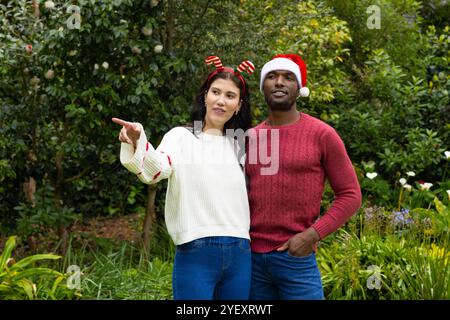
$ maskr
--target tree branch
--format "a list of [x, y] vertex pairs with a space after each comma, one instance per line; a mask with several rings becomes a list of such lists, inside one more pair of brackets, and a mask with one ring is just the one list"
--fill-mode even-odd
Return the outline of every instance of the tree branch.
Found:
[[79, 173], [71, 177], [65, 179], [64, 182], [67, 183], [71, 182], [82, 177], [91, 171], [92, 167], [93, 166], [88, 166]]

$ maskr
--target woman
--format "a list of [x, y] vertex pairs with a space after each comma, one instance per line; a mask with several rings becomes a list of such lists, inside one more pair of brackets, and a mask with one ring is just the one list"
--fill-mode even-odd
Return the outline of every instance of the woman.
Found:
[[245, 71], [251, 74], [255, 68], [251, 62], [245, 61], [235, 70], [223, 67], [219, 57], [212, 56], [205, 60], [207, 64], [215, 64], [216, 70], [210, 73], [198, 93], [192, 116], [194, 124], [193, 130], [178, 126], [166, 133], [156, 151], [148, 141], [141, 124], [128, 122], [113, 117], [114, 122], [123, 126], [118, 139], [122, 142], [120, 157], [122, 164], [130, 171], [136, 174], [141, 181], [148, 184], [153, 184], [165, 178], [169, 179], [165, 205], [165, 220], [168, 231], [176, 246], [176, 252], [173, 271], [173, 292], [175, 300], [214, 299], [248, 299], [251, 275], [251, 255], [249, 241], [249, 209], [244, 175], [236, 151], [233, 131], [237, 129], [247, 130], [251, 125], [251, 117], [248, 86], [240, 73]]

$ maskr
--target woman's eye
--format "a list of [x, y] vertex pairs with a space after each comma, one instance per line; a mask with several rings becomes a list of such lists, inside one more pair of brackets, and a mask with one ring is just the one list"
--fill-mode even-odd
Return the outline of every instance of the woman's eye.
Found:
[[233, 95], [228, 95], [229, 100], [230, 99], [234, 99], [236, 97]]

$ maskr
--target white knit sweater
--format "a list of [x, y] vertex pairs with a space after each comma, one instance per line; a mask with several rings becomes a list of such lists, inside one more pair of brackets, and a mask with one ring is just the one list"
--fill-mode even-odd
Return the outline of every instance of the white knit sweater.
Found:
[[233, 141], [230, 137], [201, 133], [196, 137], [187, 128], [177, 127], [167, 131], [156, 151], [148, 141], [143, 128], [135, 152], [132, 145], [125, 143], [121, 143], [120, 161], [128, 170], [136, 174], [141, 181], [147, 184], [153, 184], [168, 177], [168, 184], [165, 205], [165, 220], [168, 231], [176, 246], [200, 238], [210, 236], [231, 236], [249, 239], [250, 214], [244, 175], [235, 154]]

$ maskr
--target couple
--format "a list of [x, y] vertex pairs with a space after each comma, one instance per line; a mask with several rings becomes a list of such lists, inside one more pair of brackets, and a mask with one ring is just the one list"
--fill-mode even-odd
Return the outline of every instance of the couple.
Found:
[[[277, 171], [270, 174], [261, 174], [267, 163], [262, 161], [249, 161], [249, 157], [236, 157], [236, 140], [228, 134], [229, 130], [248, 130], [251, 125], [251, 117], [248, 86], [241, 73], [245, 71], [251, 74], [255, 67], [247, 60], [236, 69], [224, 68], [218, 57], [209, 57], [205, 62], [217, 68], [209, 74], [199, 91], [192, 115], [192, 121], [203, 121], [200, 130], [178, 127], [172, 129], [164, 136], [156, 151], [148, 141], [142, 125], [113, 118], [114, 122], [123, 126], [119, 136], [121, 142], [120, 161], [144, 183], [151, 184], [169, 178], [165, 208], [165, 219], [168, 231], [176, 246], [173, 274], [173, 294], [175, 300], [231, 300], [324, 299], [323, 288], [315, 254], [318, 242], [344, 224], [361, 206], [361, 193], [355, 172], [342, 141], [334, 129], [320, 120], [297, 110], [296, 100], [298, 96], [306, 96], [310, 93], [306, 87], [306, 64], [297, 54], [276, 55], [261, 70], [260, 88], [269, 107], [268, 118], [252, 130], [249, 141], [237, 143], [247, 151], [255, 144], [257, 149], [266, 148], [269, 154], [277, 153], [278, 165]], [[319, 219], [320, 207], [325, 179], [329, 181], [335, 193], [334, 203]], [[277, 140], [275, 144], [261, 138], [263, 134]], [[185, 160], [200, 155], [201, 161], [193, 163]]]

